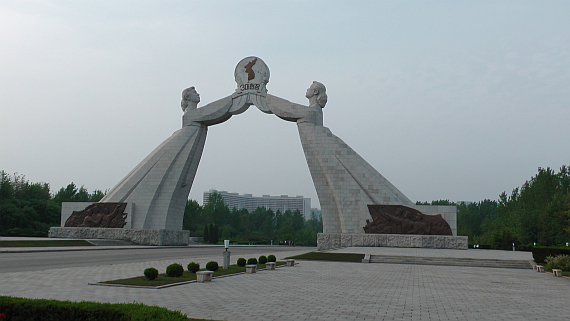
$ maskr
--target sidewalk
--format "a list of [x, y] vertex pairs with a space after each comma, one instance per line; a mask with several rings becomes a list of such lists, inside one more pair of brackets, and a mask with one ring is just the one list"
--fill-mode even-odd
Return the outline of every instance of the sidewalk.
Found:
[[[217, 279], [209, 283], [194, 283], [157, 290], [88, 285], [88, 283], [140, 275], [145, 268], [152, 266], [162, 271], [174, 261], [185, 265], [191, 261], [197, 261], [202, 265], [211, 260], [221, 261], [217, 254], [208, 256], [102, 266], [48, 270], [32, 274], [24, 272], [0, 273], [0, 295], [80, 301], [121, 302], [140, 302], [181, 311], [191, 317], [222, 320], [416, 320], [566, 320], [570, 312], [570, 280], [531, 270], [391, 264], [376, 264], [299, 261], [297, 266]], [[422, 249], [378, 248], [378, 250], [405, 255], [418, 250], [417, 255], [472, 255], [504, 258], [514, 254], [506, 251], [468, 250], [439, 250], [433, 252]], [[279, 253], [279, 258], [302, 253], [292, 247], [291, 251]], [[364, 248], [348, 248], [336, 251], [362, 253]], [[256, 255], [267, 254], [267, 249], [261, 248]], [[232, 257], [232, 264], [238, 258]]]

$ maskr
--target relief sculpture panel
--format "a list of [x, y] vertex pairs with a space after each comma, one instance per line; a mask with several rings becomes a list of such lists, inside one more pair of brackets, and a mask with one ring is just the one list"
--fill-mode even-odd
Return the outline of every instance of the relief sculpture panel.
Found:
[[81, 211], [74, 211], [65, 223], [64, 227], [88, 227], [111, 228], [123, 228], [126, 224], [127, 213], [124, 213], [127, 203], [96, 203], [91, 205], [90, 205]]
[[373, 220], [366, 220], [367, 224], [363, 228], [366, 234], [407, 234], [430, 235], [452, 235], [452, 231], [449, 225], [440, 214], [434, 215], [426, 215], [415, 209], [401, 205], [368, 205], [369, 212]]

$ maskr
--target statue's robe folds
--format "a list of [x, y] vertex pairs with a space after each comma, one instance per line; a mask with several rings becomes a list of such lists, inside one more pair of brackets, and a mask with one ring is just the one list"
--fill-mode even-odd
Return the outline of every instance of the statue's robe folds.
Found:
[[307, 106], [299, 105], [271, 95], [267, 95], [267, 105], [271, 112], [284, 120], [296, 122], [305, 156], [319, 198], [324, 228], [324, 233], [341, 233], [362, 234], [367, 219], [371, 219], [367, 206], [371, 204], [414, 205], [409, 199], [352, 149], [343, 141], [332, 133], [328, 128], [323, 126], [323, 116], [322, 109], [319, 105]]

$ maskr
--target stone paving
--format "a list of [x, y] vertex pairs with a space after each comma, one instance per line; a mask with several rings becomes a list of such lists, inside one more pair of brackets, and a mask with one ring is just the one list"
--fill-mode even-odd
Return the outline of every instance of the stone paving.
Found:
[[[223, 320], [476, 320], [567, 320], [570, 315], [570, 280], [528, 270], [517, 269], [380, 264], [346, 263], [301, 261], [294, 267], [283, 267], [275, 270], [215, 279], [209, 283], [194, 283], [162, 289], [141, 289], [90, 285], [86, 283], [140, 275], [144, 268], [153, 266], [162, 271], [175, 260], [185, 266], [190, 259], [155, 261], [84, 268], [69, 268], [32, 272], [0, 273], [0, 295], [80, 301], [84, 300], [106, 302], [140, 302], [181, 311], [191, 317]], [[409, 252], [427, 256], [482, 255], [527, 255], [529, 253], [473, 250], [440, 250], [426, 254], [426, 249], [399, 249], [384, 248], [385, 255]], [[211, 259], [221, 261], [221, 257], [206, 256], [192, 259], [203, 265]], [[349, 248], [336, 251], [363, 253], [365, 248]], [[279, 258], [300, 252], [292, 248], [290, 252], [279, 254]], [[259, 255], [268, 253], [261, 248]], [[238, 258], [232, 257], [232, 264]]]

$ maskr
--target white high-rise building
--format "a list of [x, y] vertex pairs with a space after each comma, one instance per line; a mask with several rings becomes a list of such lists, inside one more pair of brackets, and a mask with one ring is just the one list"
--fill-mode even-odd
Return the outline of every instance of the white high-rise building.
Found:
[[250, 194], [246, 194], [230, 193], [226, 191], [219, 191], [212, 189], [203, 193], [203, 204], [207, 205], [210, 194], [215, 192], [219, 194], [223, 197], [224, 202], [230, 209], [235, 208], [240, 209], [245, 208], [250, 213], [259, 207], [262, 207], [273, 210], [275, 213], [278, 209], [282, 213], [288, 210], [294, 211], [299, 210], [302, 215], [307, 219], [310, 219], [311, 209], [311, 199], [300, 196], [291, 197], [287, 195], [274, 196], [264, 195], [261, 197], [255, 197]]

